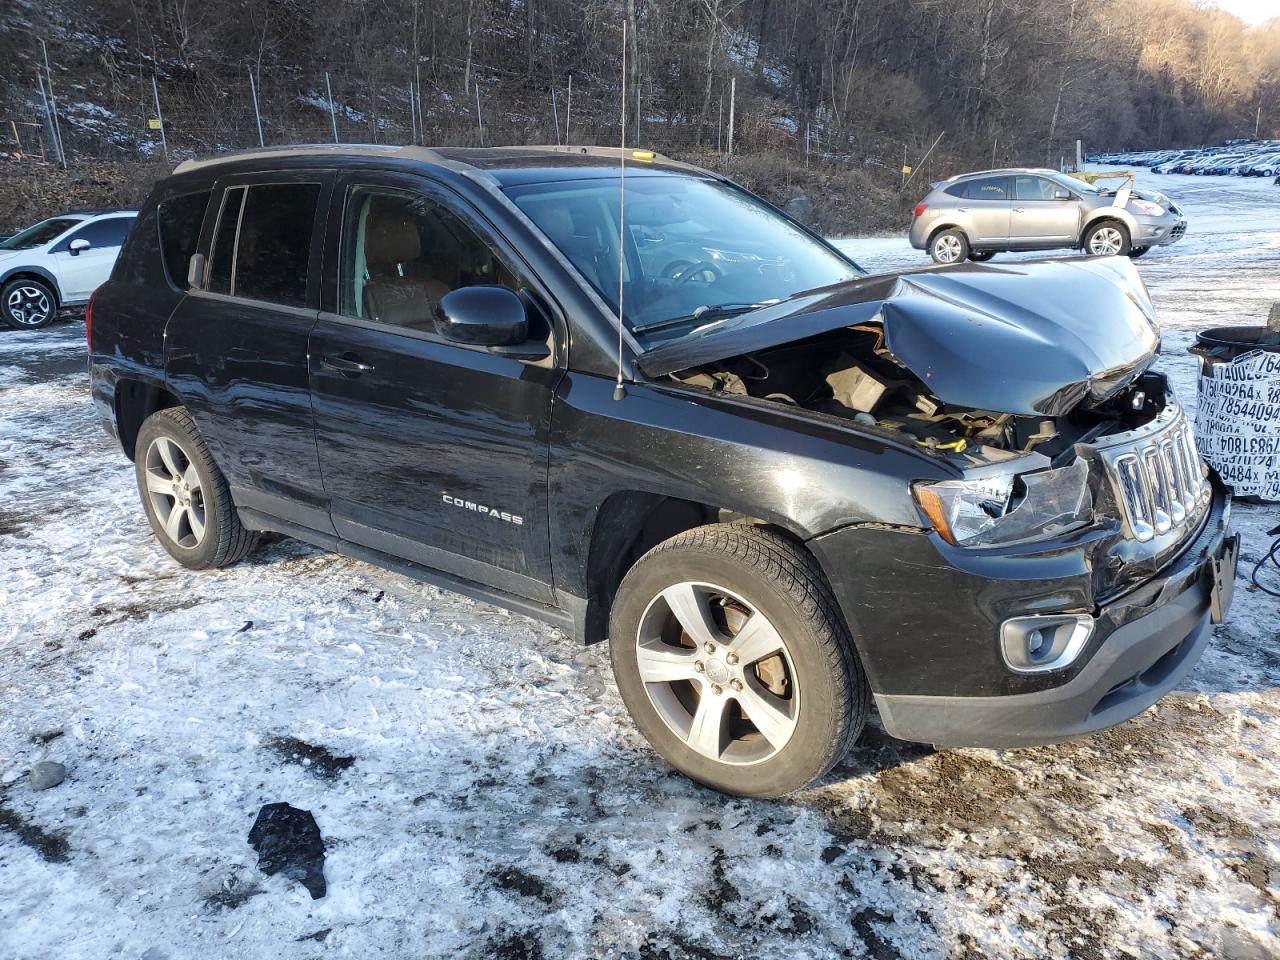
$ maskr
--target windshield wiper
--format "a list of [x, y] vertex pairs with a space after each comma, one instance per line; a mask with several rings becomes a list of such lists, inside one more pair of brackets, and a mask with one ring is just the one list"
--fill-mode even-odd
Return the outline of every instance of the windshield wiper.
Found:
[[780, 302], [777, 298], [753, 303], [724, 303], [712, 305], [701, 305], [690, 314], [638, 325], [632, 328], [632, 333], [642, 333], [684, 324], [693, 321], [724, 319]]

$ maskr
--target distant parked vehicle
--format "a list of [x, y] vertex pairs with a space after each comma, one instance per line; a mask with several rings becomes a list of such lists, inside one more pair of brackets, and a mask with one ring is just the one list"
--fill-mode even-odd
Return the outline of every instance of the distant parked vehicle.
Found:
[[1153, 246], [1176, 243], [1185, 233], [1186, 221], [1180, 210], [1162, 194], [1148, 194], [1133, 190], [1104, 190], [1076, 178], [1047, 169], [1001, 169], [961, 175], [935, 184], [933, 190], [915, 207], [909, 237], [912, 247], [928, 251], [936, 263], [952, 263], [964, 260], [987, 261], [998, 252], [1077, 248], [1090, 254], [1140, 256]]
[[124, 209], [70, 212], [39, 222], [0, 242], [0, 318], [10, 326], [21, 329], [42, 328], [51, 322], [59, 309], [86, 303], [95, 288], [107, 280], [136, 216], [136, 211]]

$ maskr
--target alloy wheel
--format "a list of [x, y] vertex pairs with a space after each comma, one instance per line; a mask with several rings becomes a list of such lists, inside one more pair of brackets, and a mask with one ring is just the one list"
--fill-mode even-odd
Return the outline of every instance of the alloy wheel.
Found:
[[1089, 247], [1090, 253], [1097, 255], [1117, 255], [1123, 247], [1123, 238], [1119, 230], [1113, 227], [1102, 227], [1093, 234], [1090, 240]]
[[52, 303], [48, 294], [42, 288], [29, 284], [20, 284], [11, 289], [5, 303], [5, 308], [12, 321], [21, 326], [40, 326], [48, 321], [52, 312]]
[[949, 235], [944, 235], [936, 240], [934, 246], [935, 257], [940, 263], [953, 263], [961, 258], [962, 246], [959, 238]]
[[664, 589], [649, 605], [641, 619], [635, 646], [639, 673], [649, 700], [664, 723], [689, 747], [709, 760], [743, 766], [768, 760], [785, 747], [796, 731], [800, 707], [800, 694], [793, 661], [785, 640], [765, 615], [746, 600], [718, 586], [683, 581]]
[[189, 455], [174, 441], [166, 437], [157, 437], [149, 446], [145, 456], [145, 471], [146, 489], [152, 507], [167, 537], [177, 546], [194, 550], [203, 540], [207, 529], [205, 502], [200, 478]]

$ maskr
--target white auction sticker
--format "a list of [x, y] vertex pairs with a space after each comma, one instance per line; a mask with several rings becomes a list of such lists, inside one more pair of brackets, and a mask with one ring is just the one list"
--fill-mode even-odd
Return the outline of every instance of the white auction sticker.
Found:
[[1197, 445], [1201, 454], [1238, 496], [1254, 496], [1269, 500], [1280, 499], [1280, 352], [1251, 351], [1227, 362], [1202, 359], [1196, 427]]

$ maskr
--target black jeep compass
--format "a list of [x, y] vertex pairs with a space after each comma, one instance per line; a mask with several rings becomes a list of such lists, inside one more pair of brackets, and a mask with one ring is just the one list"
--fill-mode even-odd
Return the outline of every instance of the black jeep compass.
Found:
[[158, 538], [179, 562], [198, 569], [235, 563], [265, 530], [286, 534], [546, 620], [588, 643], [609, 638], [617, 686], [639, 728], [668, 763], [728, 793], [770, 797], [803, 787], [827, 771], [862, 729], [873, 698], [891, 735], [942, 745], [1023, 746], [1082, 735], [1131, 718], [1175, 686], [1196, 662], [1229, 601], [1236, 540], [1226, 535], [1228, 496], [1198, 458], [1189, 423], [1153, 362], [1160, 342], [1151, 304], [1134, 267], [1122, 258], [923, 268], [871, 277], [823, 240], [723, 177], [643, 152], [580, 148], [441, 149], [338, 146], [267, 149], [182, 165], [156, 187], [89, 314], [93, 400], [135, 466], [143, 506]]

